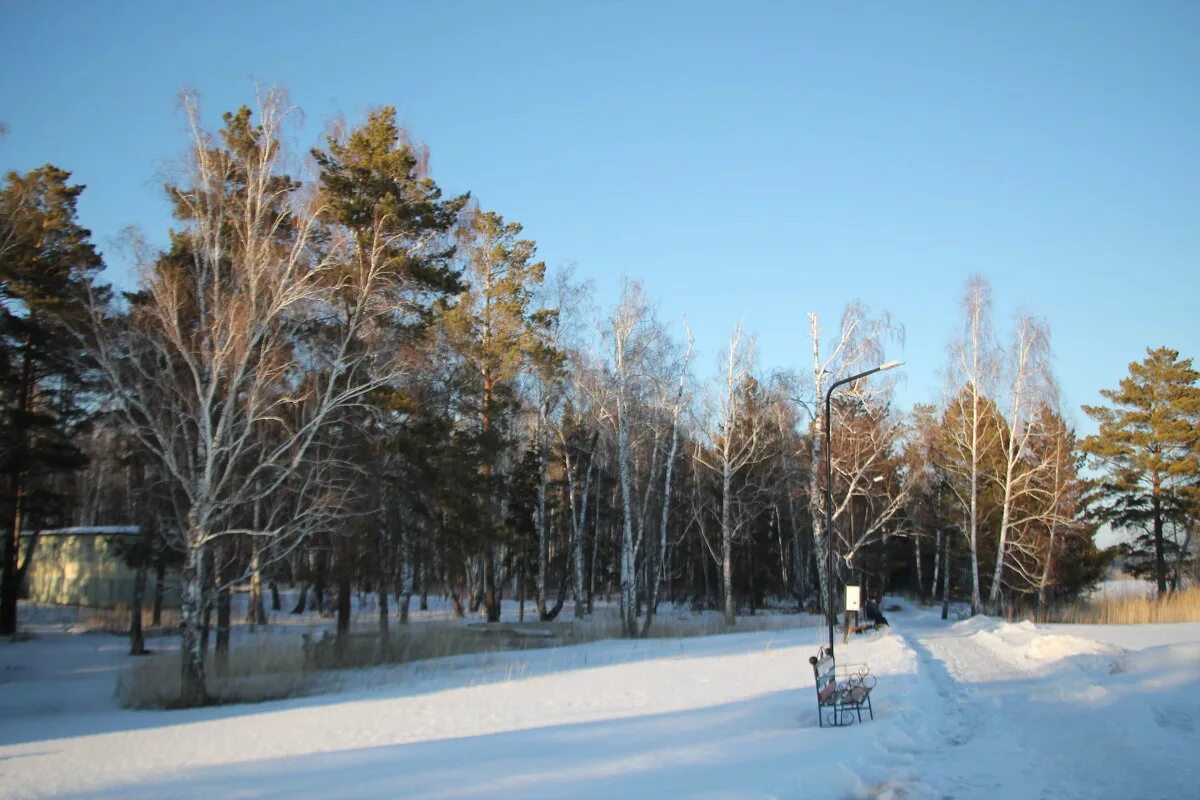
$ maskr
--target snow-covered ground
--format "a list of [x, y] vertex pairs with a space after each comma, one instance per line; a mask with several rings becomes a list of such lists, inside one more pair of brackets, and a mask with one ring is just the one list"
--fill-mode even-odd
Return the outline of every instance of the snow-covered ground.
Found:
[[876, 721], [839, 729], [818, 729], [810, 657], [825, 634], [812, 627], [702, 638], [599, 642], [560, 649], [484, 654], [340, 673], [338, 692], [272, 703], [169, 712], [121, 710], [113, 699], [114, 674], [126, 660], [124, 639], [105, 634], [72, 632], [69, 625], [45, 623], [33, 641], [0, 644], [0, 792], [3, 797], [571, 798], [754, 797], [805, 798], [1178, 798], [1200, 797], [1200, 624], [1140, 626], [1039, 626], [981, 618], [943, 624], [934, 613], [912, 608], [889, 614], [893, 631], [838, 646], [839, 661], [865, 661], [879, 678], [873, 696]]

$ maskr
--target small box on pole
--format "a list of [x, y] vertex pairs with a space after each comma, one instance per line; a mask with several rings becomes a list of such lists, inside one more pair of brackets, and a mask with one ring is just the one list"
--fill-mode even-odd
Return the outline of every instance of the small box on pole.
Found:
[[846, 599], [845, 610], [857, 612], [860, 611], [861, 596], [860, 587], [856, 585], [848, 585], [845, 587], [846, 595]]

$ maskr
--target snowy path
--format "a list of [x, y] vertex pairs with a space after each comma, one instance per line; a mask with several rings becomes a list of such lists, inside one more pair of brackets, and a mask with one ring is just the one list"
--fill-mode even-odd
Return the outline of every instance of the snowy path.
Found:
[[928, 713], [913, 715], [914, 737], [927, 748], [912, 765], [900, 767], [898, 784], [909, 788], [904, 794], [942, 798], [1163, 798], [1200, 797], [1193, 761], [1200, 741], [1196, 731], [1200, 716], [1196, 693], [1200, 645], [1158, 646], [1131, 655], [1114, 646], [1026, 623], [1008, 624], [980, 618], [948, 627], [943, 622], [915, 621], [904, 638], [921, 663], [915, 701], [929, 703]]

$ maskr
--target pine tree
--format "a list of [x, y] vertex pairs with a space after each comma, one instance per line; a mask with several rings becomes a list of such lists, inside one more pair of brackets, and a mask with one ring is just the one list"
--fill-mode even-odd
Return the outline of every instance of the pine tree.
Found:
[[469, 197], [465, 195], [443, 200], [441, 190], [427, 173], [428, 153], [410, 141], [396, 122], [394, 108], [386, 107], [370, 113], [366, 122], [344, 138], [334, 135], [327, 139], [327, 149], [311, 151], [320, 169], [320, 196], [325, 220], [345, 228], [352, 243], [347, 270], [378, 269], [386, 274], [394, 290], [395, 313], [400, 322], [409, 314], [424, 321], [436, 299], [463, 290], [453, 259], [455, 249], [448, 235]]
[[1081, 448], [1104, 474], [1096, 485], [1092, 505], [1095, 515], [1117, 528], [1142, 531], [1138, 538], [1152, 559], [1148, 571], [1154, 576], [1160, 596], [1168, 591], [1168, 543], [1165, 534], [1168, 525], [1193, 525], [1200, 509], [1200, 373], [1192, 368], [1192, 359], [1180, 359], [1178, 351], [1163, 347], [1147, 351], [1147, 359], [1129, 364], [1129, 376], [1121, 380], [1118, 389], [1100, 391], [1113, 406], [1083, 406], [1086, 413], [1100, 424], [1098, 433], [1085, 439]]
[[[386, 107], [370, 113], [365, 123], [345, 136], [336, 134], [327, 138], [327, 149], [311, 151], [320, 169], [319, 199], [331, 242], [343, 241], [340, 257], [341, 302], [348, 308], [347, 319], [362, 312], [356, 307], [365, 300], [379, 308], [378, 324], [365, 329], [353, 348], [371, 353], [370, 368], [381, 362], [398, 376], [410, 373], [423, 354], [418, 345], [439, 301], [463, 289], [454, 259], [455, 248], [450, 233], [468, 199], [466, 195], [446, 200], [427, 171], [428, 152], [411, 142], [395, 122], [395, 109]], [[392, 562], [399, 564], [403, 587], [411, 587], [413, 541], [390, 506], [397, 492], [399, 438], [409, 435], [405, 423], [411, 419], [410, 387], [401, 379], [374, 392], [370, 402], [356, 409], [354, 424], [343, 427], [344, 443], [357, 453], [352, 463], [369, 466], [374, 480], [358, 481], [367, 504], [377, 509], [372, 526], [347, 527], [337, 539], [343, 590], [352, 576], [351, 564], [364, 564], [375, 584], [379, 601], [381, 634], [387, 634], [387, 586]], [[348, 630], [349, 605], [339, 604], [339, 635]], [[373, 280], [379, 284], [379, 292], [364, 296], [356, 287]], [[373, 558], [364, 562], [360, 554], [373, 550]], [[353, 529], [359, 531], [359, 542], [348, 536]]]
[[[475, 409], [482, 451], [481, 473], [490, 499], [490, 529], [499, 538], [503, 528], [501, 455], [509, 445], [506, 423], [515, 405], [514, 382], [526, 367], [543, 357], [543, 342], [536, 331], [551, 320], [547, 312], [533, 309], [534, 291], [544, 281], [545, 263], [535, 260], [536, 246], [533, 241], [519, 238], [523, 228], [517, 223], [507, 222], [497, 213], [476, 212], [462, 231], [468, 286], [454, 307], [446, 312], [446, 335], [473, 374]], [[501, 616], [495, 548], [486, 547], [483, 558], [485, 603], [488, 621], [498, 621]]]
[[0, 191], [0, 465], [4, 536], [3, 586], [0, 590], [0, 634], [13, 634], [17, 623], [17, 603], [22, 575], [30, 559], [20, 560], [20, 530], [62, 505], [50, 478], [82, 467], [87, 460], [71, 439], [88, 414], [88, 368], [71, 329], [83, 318], [88, 291], [99, 291], [93, 284], [103, 264], [90, 241], [90, 232], [77, 223], [76, 204], [84, 186], [67, 184], [71, 174], [49, 164], [24, 175], [9, 172]]

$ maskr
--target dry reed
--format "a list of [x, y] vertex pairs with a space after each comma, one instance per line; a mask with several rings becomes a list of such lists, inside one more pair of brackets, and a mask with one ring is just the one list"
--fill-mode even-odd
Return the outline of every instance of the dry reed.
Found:
[[1064, 607], [1050, 612], [1045, 621], [1084, 624], [1139, 624], [1193, 622], [1200, 621], [1200, 586], [1168, 594], [1163, 598], [1135, 594], [1105, 597]]

